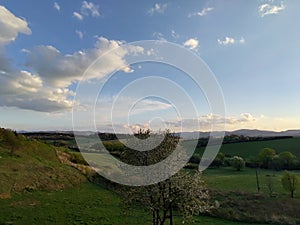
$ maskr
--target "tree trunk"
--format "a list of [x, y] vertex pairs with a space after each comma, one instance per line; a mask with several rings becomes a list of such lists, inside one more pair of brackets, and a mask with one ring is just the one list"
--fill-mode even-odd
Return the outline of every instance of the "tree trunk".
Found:
[[258, 177], [258, 165], [256, 168], [256, 179], [257, 187], [257, 191], [260, 192], [259, 180]]
[[170, 215], [168, 216], [170, 216], [169, 221], [170, 219], [170, 225], [173, 225], [173, 216], [172, 205], [170, 205], [170, 210], [169, 208], [170, 213], [169, 211]]

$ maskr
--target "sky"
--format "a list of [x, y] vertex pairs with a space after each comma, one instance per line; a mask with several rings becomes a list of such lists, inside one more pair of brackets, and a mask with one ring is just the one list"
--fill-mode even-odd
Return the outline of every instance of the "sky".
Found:
[[[87, 130], [94, 126], [98, 131], [109, 131], [113, 128], [119, 132], [125, 132], [142, 128], [179, 130], [181, 123], [185, 124], [184, 131], [206, 131], [211, 129], [211, 121], [222, 124], [226, 121], [225, 130], [247, 129], [280, 130], [300, 129], [300, 95], [299, 91], [300, 77], [299, 61], [300, 57], [299, 27], [300, 15], [300, 1], [288, 0], [237, 0], [141, 1], [136, 0], [120, 1], [112, 0], [76, 1], [28, 0], [24, 1], [2, 0], [0, 6], [0, 126], [17, 130], [72, 130], [74, 118], [72, 112], [76, 114], [76, 129]], [[161, 63], [149, 62], [129, 63], [130, 56], [158, 56], [154, 49], [148, 49], [142, 44], [130, 43], [145, 40], [158, 40], [162, 42], [170, 42], [202, 59], [216, 79], [221, 90], [226, 108], [226, 116], [212, 111], [209, 98], [183, 70]], [[167, 86], [162, 96], [167, 95], [172, 99], [163, 98], [157, 93], [138, 99], [141, 90], [156, 89], [161, 91]], [[169, 55], [184, 61], [175, 51]], [[102, 57], [95, 68], [89, 69], [98, 58]], [[92, 116], [95, 124], [87, 124]], [[92, 89], [97, 89], [96, 97], [92, 94]], [[105, 55], [117, 48], [118, 52]], [[177, 112], [184, 109], [184, 116]], [[152, 76], [161, 77], [161, 82]], [[83, 91], [79, 94], [80, 86]]]

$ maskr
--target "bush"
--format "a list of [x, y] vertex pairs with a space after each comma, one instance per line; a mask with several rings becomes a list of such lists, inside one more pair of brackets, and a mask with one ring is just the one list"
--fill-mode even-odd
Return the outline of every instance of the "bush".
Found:
[[281, 180], [282, 185], [284, 189], [290, 192], [292, 198], [294, 197], [294, 193], [297, 188], [298, 190], [299, 184], [299, 178], [295, 175], [297, 174], [290, 173], [286, 171], [285, 172], [282, 177]]
[[75, 153], [69, 153], [70, 155], [70, 161], [76, 164], [89, 165], [85, 160], [81, 154], [82, 153], [77, 153], [73, 152]]
[[245, 168], [245, 160], [243, 158], [238, 156], [233, 156], [235, 157], [231, 158], [230, 163], [230, 165], [238, 171], [240, 171]]

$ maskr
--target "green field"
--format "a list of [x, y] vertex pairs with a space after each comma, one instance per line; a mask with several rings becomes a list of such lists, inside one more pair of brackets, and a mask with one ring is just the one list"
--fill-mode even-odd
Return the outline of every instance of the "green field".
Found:
[[[11, 199], [0, 199], [0, 224], [14, 224], [18, 225], [31, 224], [71, 224], [124, 225], [138, 225], [142, 224], [147, 225], [151, 225], [151, 213], [140, 208], [137, 208], [130, 212], [124, 213], [122, 209], [121, 201], [118, 195], [101, 187], [101, 186], [86, 183], [77, 187], [61, 191], [42, 192], [44, 191], [27, 192], [22, 194], [14, 194]], [[194, 218], [195, 223], [185, 223], [188, 224], [217, 225], [246, 225], [247, 223], [236, 222], [204, 216], [198, 216]], [[181, 224], [181, 218], [175, 215], [175, 224]]]
[[[256, 156], [261, 149], [266, 148], [271, 148], [275, 149], [277, 153], [279, 153], [285, 151], [289, 151], [295, 155], [300, 159], [300, 138], [292, 138], [288, 139], [282, 139], [265, 141], [249, 142], [236, 143], [228, 144], [223, 144], [221, 147], [220, 152], [234, 156], [236, 155], [244, 158], [248, 158], [252, 156]], [[201, 147], [196, 149], [195, 153], [202, 155], [205, 147]]]
[[[224, 167], [220, 168], [209, 168], [203, 172], [203, 177], [209, 187], [214, 189], [226, 191], [234, 191], [243, 192], [256, 193], [257, 191], [256, 177], [255, 173], [255, 169], [247, 168], [241, 171], [237, 171], [230, 167]], [[274, 191], [280, 196], [284, 197], [288, 197], [290, 195], [283, 188], [281, 184], [281, 177], [284, 171], [274, 171], [262, 169], [258, 169], [259, 184], [261, 189], [260, 191], [265, 194], [268, 195], [269, 192], [267, 187], [268, 179], [272, 179]], [[296, 198], [300, 198], [300, 190], [294, 194]], [[300, 177], [300, 171], [293, 171], [299, 175]]]
[[[89, 183], [88, 179], [92, 178], [91, 174], [85, 173], [86, 178], [78, 166], [84, 165], [75, 164], [76, 169], [69, 166], [76, 163], [85, 163], [80, 153], [70, 152], [66, 149], [52, 146], [41, 142], [20, 137], [18, 148], [12, 155], [5, 143], [0, 141], [0, 224], [108, 224], [128, 224], [133, 225], [137, 224], [152, 225], [151, 211], [146, 211], [144, 206], [136, 205], [129, 211], [124, 209], [119, 195], [104, 187], [104, 181], [100, 181], [99, 185]], [[184, 224], [225, 225], [245, 225], [250, 223], [234, 222], [230, 220], [256, 222], [264, 222], [286, 224], [298, 224], [300, 220], [298, 213], [300, 209], [300, 191], [295, 191], [295, 198], [291, 199], [288, 193], [281, 186], [282, 171], [278, 172], [260, 169], [258, 171], [261, 190], [257, 195], [255, 169], [246, 168], [240, 172], [230, 167], [222, 167], [218, 168], [209, 168], [203, 172], [203, 178], [206, 182], [211, 194], [212, 202], [218, 201], [221, 207], [213, 209], [210, 214], [228, 220], [200, 215], [193, 217], [194, 223], [188, 222]], [[300, 138], [287, 139], [257, 142], [249, 142], [223, 145], [221, 151], [231, 155], [240, 155], [246, 158], [255, 155], [264, 147], [271, 147], [279, 151], [290, 151], [297, 155]], [[100, 155], [102, 170], [118, 171], [118, 168], [111, 167], [109, 158], [104, 153], [86, 153], [86, 157], [96, 162]], [[275, 195], [270, 197], [267, 185], [268, 179], [272, 180]], [[63, 155], [70, 159], [73, 164], [62, 165], [58, 157]], [[175, 210], [174, 220], [176, 224], [182, 224], [181, 218]], [[296, 172], [300, 177], [300, 171]]]

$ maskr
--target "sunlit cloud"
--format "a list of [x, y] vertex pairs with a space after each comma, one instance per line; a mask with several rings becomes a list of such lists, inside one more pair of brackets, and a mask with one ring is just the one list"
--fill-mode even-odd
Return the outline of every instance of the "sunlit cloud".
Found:
[[199, 41], [195, 38], [191, 38], [189, 39], [183, 43], [184, 46], [190, 49], [197, 49], [199, 45]]
[[0, 36], [0, 45], [8, 43], [15, 40], [19, 33], [21, 33], [29, 35], [31, 34], [31, 30], [28, 26], [27, 20], [17, 17], [13, 14], [7, 9], [3, 6], [0, 5], [0, 31], [1, 29]]
[[265, 17], [265, 16], [277, 14], [284, 10], [286, 7], [282, 1], [280, 5], [264, 4], [263, 4], [258, 7], [258, 11], [261, 17]]

